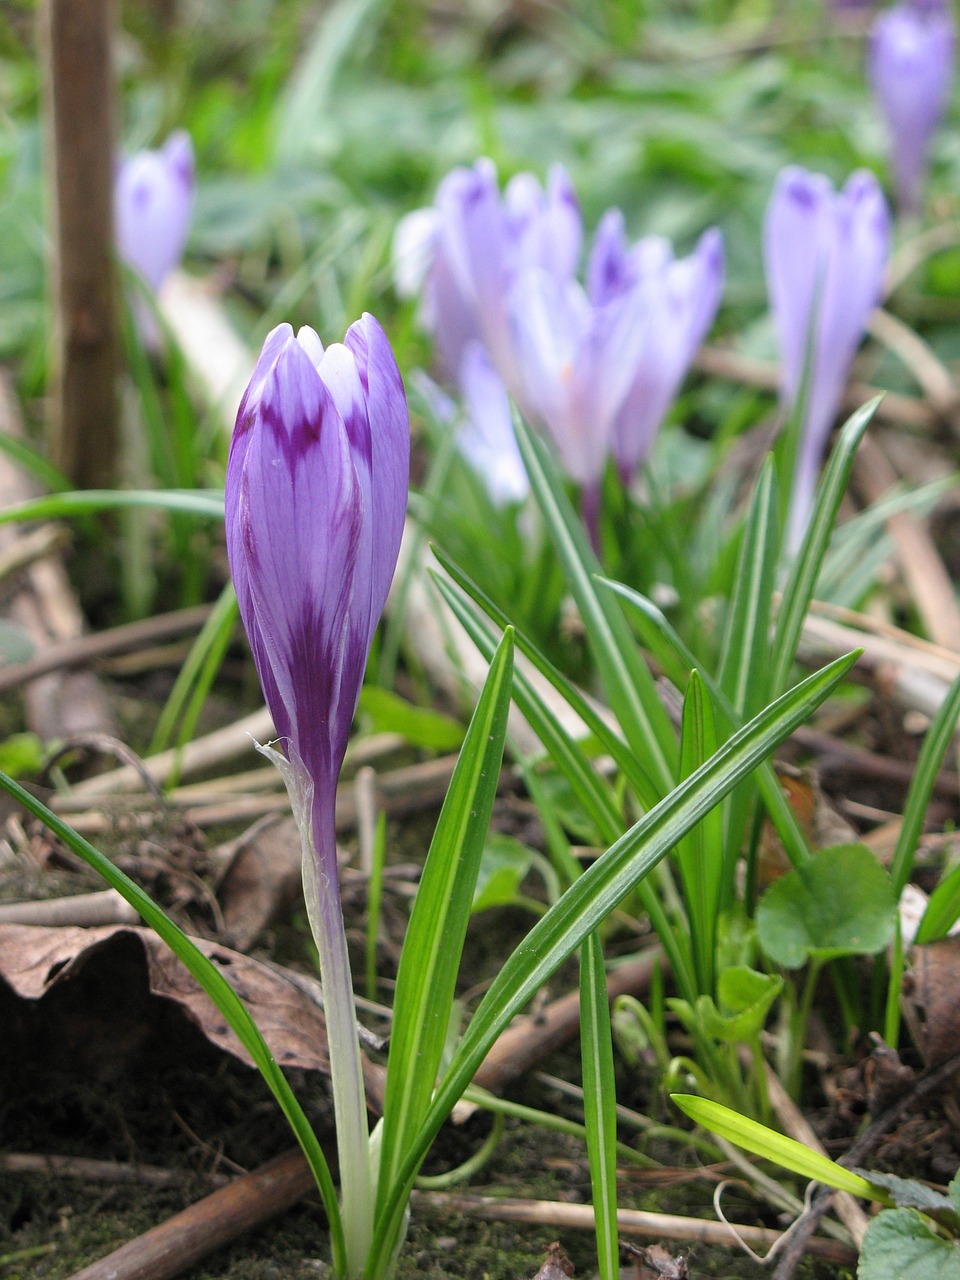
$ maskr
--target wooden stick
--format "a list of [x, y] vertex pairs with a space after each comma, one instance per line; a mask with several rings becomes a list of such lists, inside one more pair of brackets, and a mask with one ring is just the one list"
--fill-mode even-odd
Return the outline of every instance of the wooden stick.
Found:
[[299, 1148], [279, 1156], [251, 1173], [245, 1174], [74, 1275], [73, 1280], [163, 1280], [180, 1274], [216, 1249], [291, 1207], [315, 1185], [309, 1167]]
[[[548, 1227], [553, 1231], [558, 1227], [592, 1231], [595, 1227], [593, 1206], [549, 1201], [518, 1200], [436, 1192], [414, 1192], [413, 1202], [417, 1208], [440, 1214], [460, 1214], [489, 1220], [520, 1222]], [[773, 1229], [634, 1210], [620, 1209], [617, 1216], [620, 1235], [662, 1240], [690, 1241], [738, 1249], [742, 1242], [756, 1248], [769, 1249], [783, 1237], [783, 1232]], [[856, 1260], [856, 1251], [837, 1241], [814, 1237], [807, 1242], [808, 1251], [838, 1264], [850, 1264]]]
[[49, 166], [51, 181], [50, 215], [53, 224], [51, 273], [54, 302], [54, 356], [55, 386], [49, 423], [51, 455], [78, 487], [109, 487], [114, 480], [119, 440], [116, 377], [118, 365], [113, 226], [114, 152], [114, 103], [111, 46], [115, 14], [113, 0], [45, 0], [43, 30]]
[[[210, 615], [211, 606], [201, 605], [171, 613], [158, 615], [106, 630], [47, 645], [33, 658], [26, 662], [0, 668], [0, 693], [16, 688], [50, 672], [84, 666], [98, 659], [127, 652], [158, 641], [179, 637], [198, 631]], [[55, 533], [55, 526], [44, 526], [48, 533]]]

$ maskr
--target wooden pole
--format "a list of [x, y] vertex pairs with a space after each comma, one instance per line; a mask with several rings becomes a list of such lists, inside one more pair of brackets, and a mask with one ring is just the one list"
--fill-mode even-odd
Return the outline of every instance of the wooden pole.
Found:
[[45, 69], [46, 132], [51, 255], [50, 283], [53, 306], [53, 358], [48, 435], [49, 454], [78, 487], [108, 487], [113, 483], [119, 449], [117, 389], [118, 349], [113, 221], [114, 149], [114, 86], [110, 51], [115, 15], [114, 0], [44, 0], [41, 39]]

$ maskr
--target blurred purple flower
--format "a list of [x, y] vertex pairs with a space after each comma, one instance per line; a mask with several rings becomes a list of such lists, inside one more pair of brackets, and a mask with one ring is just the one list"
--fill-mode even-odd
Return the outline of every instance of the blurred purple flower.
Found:
[[900, 207], [910, 212], [919, 206], [927, 168], [929, 144], [948, 103], [954, 71], [956, 34], [948, 8], [939, 0], [916, 0], [895, 6], [878, 16], [872, 26], [868, 48], [868, 74], [890, 133], [894, 185]]
[[578, 204], [567, 174], [559, 164], [551, 169], [545, 190], [529, 172], [512, 177], [501, 196], [496, 169], [489, 159], [481, 159], [471, 168], [456, 168], [441, 181], [433, 208], [415, 211], [399, 224], [394, 249], [398, 290], [408, 294], [422, 287], [421, 320], [434, 337], [444, 375], [453, 385], [458, 379], [464, 347], [474, 338], [482, 341], [511, 390], [515, 390], [518, 379], [512, 351], [506, 300], [513, 282], [526, 267], [539, 267], [564, 280], [573, 276], [581, 251], [582, 229]]
[[853, 173], [839, 193], [826, 178], [792, 165], [780, 173], [767, 211], [764, 232], [764, 250], [769, 294], [780, 346], [782, 395], [786, 406], [793, 406], [800, 391], [809, 340], [811, 365], [790, 515], [789, 545], [796, 549], [806, 528], [812, 507], [818, 467], [839, 406], [855, 352], [864, 334], [871, 313], [882, 297], [882, 279], [890, 248], [891, 231], [889, 210], [876, 178], [866, 170]]
[[724, 275], [723, 240], [717, 228], [705, 232], [692, 255], [676, 260], [670, 242], [660, 237], [646, 237], [628, 249], [620, 211], [610, 209], [598, 227], [588, 266], [588, 289], [595, 304], [602, 305], [633, 291], [640, 295], [644, 339], [638, 348], [630, 385], [611, 425], [610, 448], [625, 485], [630, 481], [639, 464], [646, 458], [659, 428], [677, 394], [694, 354], [714, 321], [722, 294]]
[[628, 394], [647, 336], [648, 319], [641, 290], [631, 289], [596, 305], [576, 280], [560, 280], [541, 268], [531, 268], [518, 279], [510, 295], [511, 330], [522, 387], [521, 403], [534, 423], [542, 427], [551, 439], [564, 472], [581, 488], [584, 520], [596, 544], [599, 491], [614, 422]]
[[184, 130], [172, 133], [160, 149], [141, 151], [122, 162], [118, 170], [115, 187], [115, 213], [117, 246], [121, 258], [140, 274], [154, 292], [158, 291], [164, 280], [181, 259], [188, 235], [195, 191], [195, 161], [191, 140]]
[[457, 431], [456, 442], [461, 455], [482, 479], [493, 503], [498, 506], [524, 501], [529, 491], [529, 482], [513, 429], [511, 408], [507, 390], [482, 344], [473, 340], [464, 348], [459, 379], [464, 401], [465, 419]]
[[[189, 135], [180, 129], [172, 134], [159, 150], [141, 151], [123, 161], [118, 167], [114, 191], [115, 234], [119, 256], [127, 265], [139, 274], [155, 295], [166, 277], [180, 262], [188, 237], [196, 185], [194, 152]], [[153, 314], [142, 298], [135, 296], [131, 305], [142, 343], [151, 349], [158, 345], [159, 335]]]
[[406, 508], [409, 462], [409, 424], [402, 380], [387, 339], [374, 317], [365, 314], [348, 332], [343, 343], [324, 347], [314, 330], [280, 325], [268, 337], [238, 413], [228, 461], [225, 496], [227, 551], [241, 613], [267, 703], [292, 765], [306, 772], [313, 787], [313, 827], [324, 874], [336, 879], [333, 809], [336, 787], [373, 635], [383, 609], [396, 564]]

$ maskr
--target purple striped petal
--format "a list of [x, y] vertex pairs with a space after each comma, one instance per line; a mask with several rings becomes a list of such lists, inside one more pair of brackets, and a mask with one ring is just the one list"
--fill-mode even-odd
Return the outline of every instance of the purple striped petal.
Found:
[[227, 549], [241, 613], [265, 696], [279, 734], [308, 769], [316, 788], [316, 803], [325, 813], [329, 810], [355, 709], [369, 648], [395, 565], [405, 509], [409, 434], [402, 385], [386, 340], [376, 322], [366, 316], [348, 332], [346, 343], [324, 348], [314, 331], [305, 328], [295, 340], [288, 325], [270, 333], [239, 413], [228, 462], [225, 498]]

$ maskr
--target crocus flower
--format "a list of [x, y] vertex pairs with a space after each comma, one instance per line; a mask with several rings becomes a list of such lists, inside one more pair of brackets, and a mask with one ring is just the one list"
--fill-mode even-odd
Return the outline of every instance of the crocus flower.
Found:
[[115, 187], [115, 231], [119, 255], [129, 266], [138, 272], [153, 291], [157, 292], [167, 276], [180, 261], [187, 241], [195, 193], [195, 162], [191, 139], [185, 131], [179, 130], [171, 134], [160, 149], [141, 151], [122, 162], [117, 173]]
[[891, 144], [893, 178], [899, 206], [905, 210], [915, 210], [920, 203], [928, 159], [929, 144], [949, 100], [955, 60], [955, 28], [947, 7], [941, 3], [917, 0], [913, 3], [899, 4], [878, 16], [872, 27], [868, 47], [868, 73], [877, 99], [888, 126]]
[[581, 247], [582, 231], [579, 209], [569, 178], [559, 164], [551, 169], [545, 190], [531, 174], [521, 172], [509, 181], [501, 197], [496, 169], [489, 159], [481, 159], [471, 168], [456, 168], [441, 181], [432, 210], [418, 210], [400, 223], [394, 247], [398, 287], [409, 292], [422, 283], [421, 321], [434, 336], [443, 372], [451, 383], [457, 383], [464, 346], [473, 339], [481, 340], [510, 389], [516, 393], [519, 380], [513, 356], [507, 301], [512, 284], [527, 267], [538, 267], [562, 279], [569, 279], [576, 269]]
[[460, 379], [466, 416], [455, 437], [459, 452], [482, 480], [494, 504], [500, 506], [524, 500], [529, 492], [529, 482], [513, 430], [511, 409], [507, 390], [481, 343], [474, 340], [465, 347], [461, 363]]
[[409, 424], [402, 380], [387, 340], [376, 319], [366, 314], [348, 330], [344, 343], [324, 347], [314, 330], [281, 325], [269, 335], [241, 404], [229, 453], [225, 491], [227, 551], [240, 610], [266, 701], [286, 756], [272, 752], [288, 786], [302, 838], [305, 901], [320, 957], [336, 1114], [347, 1249], [356, 1260], [366, 1256], [371, 1185], [365, 1108], [350, 977], [338, 887], [334, 816], [336, 787], [373, 635], [384, 606], [398, 556], [406, 505], [409, 459]]
[[692, 359], [713, 322], [721, 299], [724, 274], [723, 240], [718, 229], [705, 232], [692, 255], [676, 260], [669, 241], [651, 235], [628, 247], [620, 210], [609, 210], [598, 227], [588, 266], [588, 289], [594, 303], [603, 305], [632, 291], [640, 295], [644, 339], [638, 350], [629, 389], [611, 424], [610, 448], [624, 483], [628, 484], [639, 464], [646, 458], [657, 432], [678, 391]]
[[789, 544], [796, 549], [806, 528], [813, 503], [817, 469], [838, 410], [850, 367], [871, 313], [881, 299], [883, 271], [889, 254], [891, 232], [889, 210], [876, 178], [865, 170], [853, 173], [842, 190], [836, 193], [827, 178], [790, 166], [780, 173], [766, 214], [764, 244], [768, 288], [780, 347], [782, 397], [787, 407], [793, 406], [801, 387], [808, 344], [811, 363], [790, 516]]
[[522, 384], [521, 402], [535, 423], [544, 428], [553, 442], [562, 468], [582, 489], [583, 514], [588, 528], [596, 541], [597, 499], [614, 421], [627, 396], [646, 337], [646, 319], [640, 290], [632, 290], [596, 306], [576, 280], [561, 281], [541, 268], [531, 268], [520, 277], [510, 295], [511, 330]]

